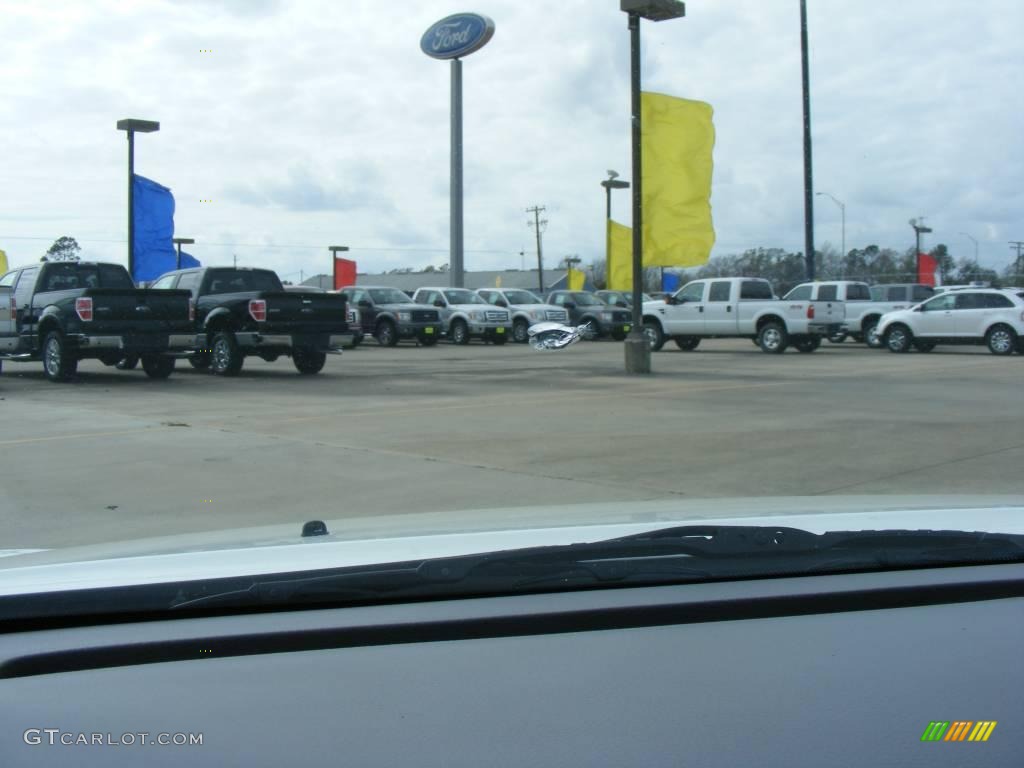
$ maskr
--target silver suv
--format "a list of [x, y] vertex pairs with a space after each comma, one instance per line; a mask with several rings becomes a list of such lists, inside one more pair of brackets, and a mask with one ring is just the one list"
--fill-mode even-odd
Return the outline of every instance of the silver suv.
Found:
[[448, 336], [454, 344], [467, 345], [472, 338], [480, 338], [498, 345], [505, 343], [511, 334], [511, 316], [508, 310], [498, 308], [488, 304], [473, 291], [462, 288], [440, 287], [425, 287], [417, 289], [413, 297], [414, 302], [435, 306], [440, 310], [442, 324]]
[[548, 304], [530, 291], [523, 289], [484, 288], [476, 290], [479, 296], [491, 305], [508, 309], [512, 314], [512, 339], [519, 343], [525, 343], [529, 340], [528, 330], [531, 325], [544, 321], [567, 323], [569, 318], [568, 312], [563, 308]]

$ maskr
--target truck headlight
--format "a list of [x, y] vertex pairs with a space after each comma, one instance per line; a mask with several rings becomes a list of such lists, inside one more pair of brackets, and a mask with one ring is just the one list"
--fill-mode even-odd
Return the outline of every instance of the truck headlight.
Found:
[[607, 320], [605, 321], [610, 321], [614, 319], [614, 312], [602, 312], [601, 315], [602, 319]]
[[401, 322], [411, 322], [411, 312], [399, 312], [398, 317]]
[[481, 321], [485, 318], [483, 312], [477, 311], [471, 311], [469, 314], [471, 320], [476, 321]]
[[539, 320], [543, 319], [543, 312], [534, 310], [528, 312], [529, 317], [533, 320]]

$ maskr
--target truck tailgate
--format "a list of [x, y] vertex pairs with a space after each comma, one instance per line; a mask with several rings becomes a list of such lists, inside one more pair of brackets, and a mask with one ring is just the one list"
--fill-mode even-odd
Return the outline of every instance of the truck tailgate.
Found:
[[346, 311], [347, 302], [345, 297], [339, 294], [275, 292], [261, 292], [258, 297], [266, 301], [266, 322], [261, 326], [261, 330], [267, 333], [342, 333], [348, 330]]
[[82, 297], [92, 298], [93, 307], [93, 319], [89, 324], [89, 333], [119, 335], [125, 332], [135, 334], [160, 333], [188, 333], [192, 328], [189, 306], [192, 294], [186, 290], [168, 290], [101, 288], [91, 288], [83, 292]]

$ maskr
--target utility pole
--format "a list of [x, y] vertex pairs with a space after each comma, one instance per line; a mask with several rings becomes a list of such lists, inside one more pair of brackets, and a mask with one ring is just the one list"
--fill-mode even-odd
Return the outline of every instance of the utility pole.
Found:
[[1018, 277], [1022, 274], [1021, 266], [1022, 248], [1024, 248], [1024, 241], [1009, 241], [1010, 247], [1016, 250], [1015, 270]]
[[813, 214], [813, 183], [810, 92], [808, 34], [806, 0], [800, 0], [802, 84], [803, 106], [803, 133], [805, 245], [806, 280], [811, 281], [815, 279], [814, 225]]
[[236, 269], [237, 267], [237, 254], [233, 254], [233, 265]]
[[540, 219], [540, 214], [547, 209], [543, 206], [534, 206], [525, 210], [534, 215], [534, 220], [527, 224], [535, 228], [538, 269], [539, 291], [542, 297], [544, 293], [543, 262], [542, 253], [542, 234], [549, 220], [545, 219]]

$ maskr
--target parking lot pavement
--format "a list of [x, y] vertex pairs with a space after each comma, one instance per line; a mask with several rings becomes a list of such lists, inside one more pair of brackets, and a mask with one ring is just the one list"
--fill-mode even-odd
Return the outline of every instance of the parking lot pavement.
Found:
[[121, 372], [92, 361], [81, 364], [77, 381], [62, 386], [45, 382], [39, 364], [5, 364], [0, 379], [0, 522], [5, 548], [55, 546], [313, 519], [457, 509], [676, 498], [842, 494], [966, 493], [1024, 494], [1024, 411], [1019, 404], [1024, 355], [998, 359], [979, 347], [899, 355], [847, 343], [808, 354], [765, 355], [747, 340], [707, 341], [696, 352], [656, 352], [650, 377], [626, 377], [621, 343], [585, 342], [560, 352], [538, 352], [526, 346], [363, 347], [330, 359], [321, 376], [300, 377], [286, 358], [272, 364], [250, 358], [238, 379], [222, 379], [194, 371], [184, 362], [167, 382], [149, 381], [141, 371]]

